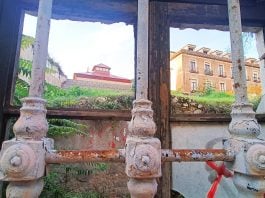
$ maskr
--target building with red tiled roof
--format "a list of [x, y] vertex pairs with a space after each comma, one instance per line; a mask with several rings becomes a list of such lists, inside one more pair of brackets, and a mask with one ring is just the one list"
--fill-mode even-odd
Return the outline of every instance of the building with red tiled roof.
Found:
[[94, 65], [92, 70], [90, 73], [89, 71], [82, 73], [74, 73], [73, 78], [73, 80], [69, 80], [65, 85], [64, 87], [77, 86], [94, 88], [111, 89], [117, 89], [126, 90], [131, 89], [132, 85], [132, 83], [130, 79], [124, 78], [119, 76], [113, 75], [110, 73], [111, 67], [108, 66], [104, 64], [100, 63], [101, 64]]

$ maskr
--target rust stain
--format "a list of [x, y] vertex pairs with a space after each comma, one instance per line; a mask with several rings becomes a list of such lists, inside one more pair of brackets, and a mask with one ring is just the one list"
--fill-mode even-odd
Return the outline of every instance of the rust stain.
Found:
[[66, 151], [60, 150], [62, 151], [56, 151], [53, 153], [48, 153], [46, 156], [46, 162], [49, 163], [73, 163], [91, 161], [124, 161], [123, 157], [120, 155], [119, 150], [64, 150]]
[[165, 161], [233, 161], [233, 156], [230, 156], [228, 155], [226, 150], [222, 149], [175, 149], [173, 150], [163, 150], [162, 153], [162, 160]]
[[[122, 149], [118, 150], [111, 149], [113, 150], [75, 150], [55, 151], [52, 153], [46, 153], [46, 163], [75, 163], [79, 162], [98, 161], [124, 162], [126, 157], [122, 153]], [[161, 150], [162, 158], [162, 162], [183, 161], [234, 161], [234, 156], [229, 155], [225, 149], [176, 149], [172, 150], [166, 149]]]

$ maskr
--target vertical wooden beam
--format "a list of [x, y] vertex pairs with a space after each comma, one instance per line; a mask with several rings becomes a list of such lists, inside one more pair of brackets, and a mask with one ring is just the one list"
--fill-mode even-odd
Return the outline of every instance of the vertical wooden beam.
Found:
[[[149, 98], [153, 103], [154, 117], [157, 127], [156, 137], [160, 138], [162, 149], [171, 148], [171, 135], [169, 119], [170, 115], [170, 76], [169, 53], [170, 51], [169, 34], [168, 4], [164, 2], [152, 1], [150, 2], [149, 29]], [[159, 183], [158, 191], [156, 197], [170, 198], [171, 194], [171, 163], [164, 164], [162, 166], [162, 178], [160, 178]]]
[[8, 89], [6, 90], [5, 105], [6, 107], [12, 105], [13, 103], [14, 92], [15, 92], [16, 81], [18, 77], [19, 60], [20, 56], [21, 43], [23, 31], [24, 17], [24, 10], [21, 10], [19, 7], [20, 11], [20, 20], [19, 24], [18, 29], [16, 40], [17, 40], [16, 47], [16, 52], [14, 55], [13, 60], [14, 58], [14, 63], [9, 67], [8, 78], [7, 85], [8, 83]]
[[3, 113], [4, 106], [7, 105], [5, 99], [10, 98], [7, 94], [7, 90], [11, 88], [11, 84], [8, 83], [13, 80], [8, 78], [13, 77], [13, 72], [15, 64], [17, 51], [18, 47], [18, 40], [21, 28], [21, 19], [22, 11], [20, 7], [19, 2], [15, 0], [2, 0], [0, 6], [0, 46], [0, 77], [1, 81], [0, 86], [0, 144], [1, 146], [5, 136], [5, 127]]
[[[14, 68], [15, 64], [18, 44], [18, 40], [21, 24], [21, 14], [22, 12], [19, 6], [19, 2], [12, 0], [0, 0], [0, 77], [1, 81], [0, 86], [0, 149], [2, 144], [6, 137], [5, 131], [6, 129], [7, 118], [4, 117], [3, 110], [7, 100], [10, 98], [7, 94], [7, 90], [11, 87], [9, 82], [13, 80], [10, 78], [10, 74], [13, 73]], [[6, 186], [6, 183], [0, 181], [0, 197], [4, 197], [3, 186]]]

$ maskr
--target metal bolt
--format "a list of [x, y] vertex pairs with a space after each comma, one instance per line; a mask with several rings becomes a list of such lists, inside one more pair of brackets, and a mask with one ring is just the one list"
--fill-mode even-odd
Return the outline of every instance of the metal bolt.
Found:
[[21, 157], [17, 156], [16, 156], [12, 157], [12, 159], [10, 161], [11, 165], [13, 166], [17, 166], [21, 165], [22, 161]]
[[265, 155], [260, 155], [258, 159], [258, 160], [261, 164], [265, 164]]
[[142, 156], [142, 161], [144, 166], [146, 166], [150, 163], [150, 159], [149, 156]]

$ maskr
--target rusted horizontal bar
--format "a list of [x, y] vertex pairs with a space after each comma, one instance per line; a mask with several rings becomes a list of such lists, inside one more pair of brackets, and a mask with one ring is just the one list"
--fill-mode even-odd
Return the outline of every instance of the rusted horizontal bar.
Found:
[[[119, 149], [117, 150], [73, 150], [55, 151], [51, 151], [46, 154], [46, 163], [55, 164], [71, 163], [92, 162], [125, 162], [125, 149]], [[176, 162], [191, 161], [234, 161], [234, 156], [229, 154], [226, 150], [222, 149], [186, 149], [180, 150], [176, 149], [172, 150], [168, 149], [161, 150], [162, 162], [173, 162], [178, 161]]]
[[233, 161], [234, 159], [234, 155], [233, 155], [225, 150], [226, 149], [175, 149], [171, 150], [169, 149], [165, 149], [163, 150], [162, 151], [162, 161], [169, 162], [173, 162], [175, 161], [180, 162], [191, 161], [189, 162], [196, 161], [194, 162], [203, 161]]
[[121, 150], [71, 150], [51, 151], [47, 153], [46, 154], [46, 163], [55, 164], [71, 163], [92, 162], [124, 162], [125, 160], [124, 153], [124, 149], [119, 149]]

